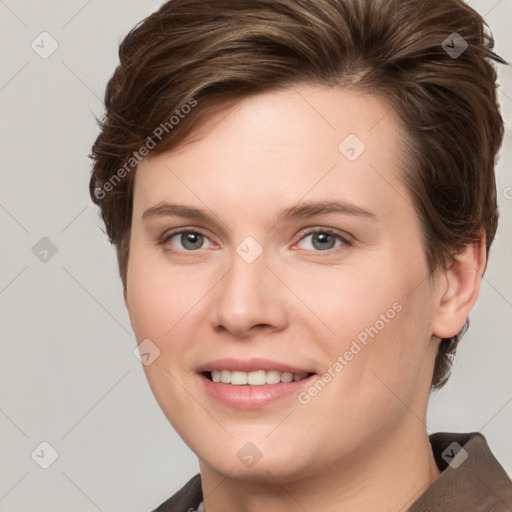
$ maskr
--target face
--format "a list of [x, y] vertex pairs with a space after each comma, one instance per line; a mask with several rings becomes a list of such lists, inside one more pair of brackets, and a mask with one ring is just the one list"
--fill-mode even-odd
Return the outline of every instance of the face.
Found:
[[145, 159], [138, 167], [135, 184], [132, 228], [125, 300], [138, 343], [145, 341], [151, 363], [143, 367], [153, 392], [168, 420], [205, 466], [221, 474], [263, 480], [269, 472], [283, 482], [344, 461], [352, 463], [382, 440], [423, 426], [416, 416], [424, 416], [436, 347], [432, 331], [435, 294], [429, 282], [420, 225], [410, 197], [400, 181], [401, 131], [388, 106], [381, 99], [340, 89], [302, 85], [294, 88], [252, 96], [210, 120], [176, 150]]

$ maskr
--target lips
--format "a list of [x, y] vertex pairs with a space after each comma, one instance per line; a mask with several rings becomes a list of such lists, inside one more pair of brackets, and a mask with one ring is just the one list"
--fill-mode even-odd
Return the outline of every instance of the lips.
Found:
[[247, 360], [225, 359], [212, 361], [200, 366], [196, 370], [207, 393], [216, 400], [231, 407], [246, 409], [262, 408], [275, 402], [300, 392], [305, 386], [309, 385], [315, 373], [309, 369], [265, 359], [254, 358]]
[[301, 374], [302, 373], [315, 373], [311, 368], [302, 368], [298, 366], [293, 366], [289, 364], [260, 358], [253, 358], [244, 360], [229, 358], [225, 358], [223, 359], [215, 360], [199, 366], [195, 371], [198, 373], [227, 370], [232, 371], [251, 372], [264, 370], [265, 371], [277, 371], [283, 373]]

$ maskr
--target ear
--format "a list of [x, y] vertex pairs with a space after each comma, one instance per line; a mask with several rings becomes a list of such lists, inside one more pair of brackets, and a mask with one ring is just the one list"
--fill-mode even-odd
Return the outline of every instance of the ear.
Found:
[[439, 301], [433, 319], [433, 334], [440, 338], [449, 338], [459, 333], [463, 326], [478, 297], [482, 277], [486, 264], [486, 237], [485, 232], [482, 228], [479, 242], [467, 246], [453, 257], [446, 269], [441, 272], [439, 278]]

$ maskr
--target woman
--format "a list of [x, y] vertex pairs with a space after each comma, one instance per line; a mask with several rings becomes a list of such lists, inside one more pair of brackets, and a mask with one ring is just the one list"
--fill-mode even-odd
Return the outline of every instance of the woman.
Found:
[[479, 15], [459, 0], [299, 0], [202, 1], [172, 0], [133, 29], [120, 45], [120, 63], [106, 89], [106, 116], [93, 149], [92, 199], [99, 205], [111, 241], [117, 250], [125, 301], [150, 386], [168, 420], [199, 459], [200, 472], [157, 511], [355, 510], [359, 511], [512, 510], [512, 483], [480, 434], [429, 433], [425, 422], [429, 393], [446, 383], [452, 358], [476, 298], [498, 222], [494, 167], [504, 128], [496, 101], [493, 43]]

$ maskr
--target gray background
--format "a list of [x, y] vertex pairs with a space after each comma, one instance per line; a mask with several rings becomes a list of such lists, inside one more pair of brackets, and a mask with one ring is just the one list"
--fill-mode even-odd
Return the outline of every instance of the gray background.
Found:
[[[102, 231], [96, 208], [90, 202], [87, 189], [90, 170], [89, 152], [98, 130], [93, 115], [101, 116], [103, 90], [117, 63], [117, 47], [122, 36], [137, 22], [160, 6], [157, 0], [65, 0], [58, 1], [0, 0], [2, 62], [0, 68], [1, 135], [2, 146], [1, 163], [0, 221], [3, 251], [0, 272], [0, 306], [2, 337], [0, 369], [0, 511], [150, 511], [199, 471], [196, 459], [172, 429], [155, 402], [133, 350], [136, 345], [124, 305], [114, 252]], [[510, 268], [512, 213], [511, 134], [512, 104], [512, 69], [500, 67], [500, 99], [508, 130], [497, 171], [501, 222], [468, 334], [462, 340], [452, 377], [445, 389], [432, 397], [427, 424], [429, 431], [481, 431], [507, 472], [512, 476], [512, 335], [512, 275]], [[485, 16], [495, 35], [498, 53], [512, 62], [512, 34], [507, 25], [512, 17], [512, 0], [473, 1], [469, 3]], [[33, 40], [41, 52], [50, 50], [52, 42], [42, 31], [47, 31], [60, 46], [45, 60], [31, 46]], [[51, 462], [51, 450], [39, 444], [46, 440], [59, 455], [47, 470], [38, 465]], [[41, 262], [49, 243], [40, 239], [47, 237], [58, 251]]]

